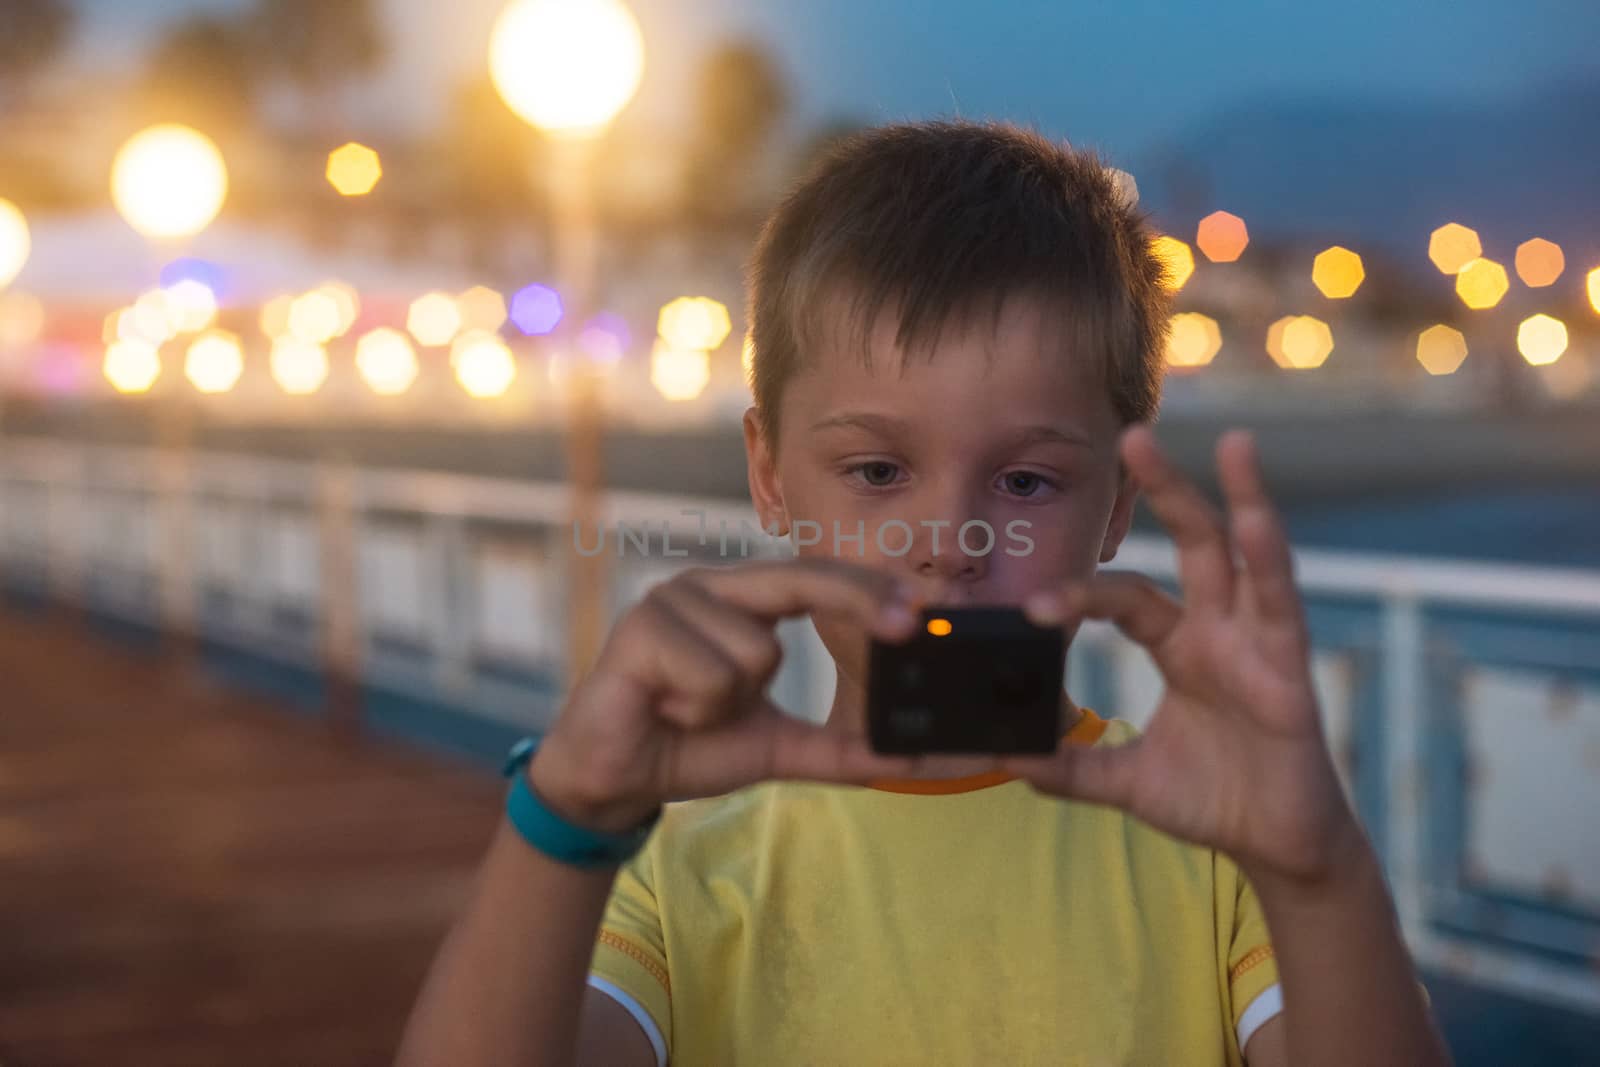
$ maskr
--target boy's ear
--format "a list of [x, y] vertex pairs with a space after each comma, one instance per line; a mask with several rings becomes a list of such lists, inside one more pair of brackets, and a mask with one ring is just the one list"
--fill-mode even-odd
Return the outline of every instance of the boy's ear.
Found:
[[1118, 488], [1100, 553], [1099, 562], [1106, 563], [1113, 560], [1122, 542], [1129, 531], [1138, 494], [1137, 484], [1125, 466], [1119, 463]]
[[747, 475], [752, 502], [763, 530], [770, 529], [776, 523], [778, 536], [786, 536], [789, 531], [789, 523], [776, 470], [775, 457], [763, 428], [757, 407], [751, 405], [743, 415], [743, 430], [747, 459]]

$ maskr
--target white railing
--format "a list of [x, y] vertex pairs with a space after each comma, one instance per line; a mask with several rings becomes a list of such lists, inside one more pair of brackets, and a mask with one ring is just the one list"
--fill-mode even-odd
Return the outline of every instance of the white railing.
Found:
[[[513, 734], [544, 729], [556, 711], [565, 636], [562, 563], [571, 534], [566, 487], [460, 475], [95, 446], [10, 438], [0, 443], [0, 578], [12, 596], [71, 601], [141, 626], [192, 628], [223, 664], [244, 657], [295, 678], [348, 676], [360, 684], [367, 726], [489, 754]], [[1600, 976], [1590, 962], [1600, 942], [1600, 848], [1586, 822], [1600, 807], [1600, 573], [1302, 550], [1295, 558], [1316, 645], [1314, 671], [1341, 773], [1386, 863], [1408, 938], [1424, 963], [1503, 989], [1600, 1013]], [[683, 564], [722, 558], [717, 532], [727, 530], [730, 549], [757, 526], [751, 508], [733, 501], [615, 491], [606, 498], [605, 529], [648, 529], [652, 551], [614, 556], [613, 613]], [[1074, 641], [1068, 673], [1078, 700], [1139, 723], [1153, 707], [1161, 683], [1141, 652], [1105, 626], [1091, 625]], [[787, 656], [772, 695], [797, 714], [820, 717], [832, 700], [832, 663], [808, 623], [780, 629]], [[1163, 541], [1134, 538], [1116, 562], [1166, 581], [1175, 577], [1172, 549]], [[779, 550], [758, 537], [748, 543], [753, 555]]]

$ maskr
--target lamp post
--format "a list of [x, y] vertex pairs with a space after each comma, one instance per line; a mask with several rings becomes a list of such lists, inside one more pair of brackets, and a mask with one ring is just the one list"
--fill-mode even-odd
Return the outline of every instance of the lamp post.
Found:
[[[597, 233], [590, 190], [594, 142], [637, 91], [643, 70], [644, 46], [637, 22], [622, 0], [515, 0], [500, 13], [491, 36], [489, 63], [494, 87], [511, 110], [551, 139], [553, 151], [547, 176], [555, 223], [555, 271], [567, 305], [558, 337], [576, 350], [577, 327], [592, 309], [596, 281]], [[601, 522], [603, 420], [598, 370], [586, 359], [573, 358], [571, 364], [567, 458], [574, 531], [599, 530]], [[575, 685], [596, 658], [603, 635], [608, 584], [606, 553], [580, 554], [575, 539], [568, 553], [568, 686]]]
[[[186, 126], [165, 123], [138, 132], [120, 148], [113, 162], [110, 183], [112, 200], [124, 220], [151, 244], [152, 252], [176, 252], [181, 242], [201, 232], [219, 213], [228, 191], [227, 168], [216, 145], [206, 136]], [[165, 516], [161, 557], [162, 616], [181, 658], [193, 650], [195, 620], [191, 520], [188, 497], [191, 420], [181, 380], [168, 384], [169, 402], [161, 405], [158, 417], [163, 447], [159, 476]]]

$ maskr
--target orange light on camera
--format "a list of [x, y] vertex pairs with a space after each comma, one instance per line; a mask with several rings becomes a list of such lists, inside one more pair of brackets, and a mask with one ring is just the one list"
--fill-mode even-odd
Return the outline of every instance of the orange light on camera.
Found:
[[927, 631], [934, 636], [945, 636], [951, 633], [953, 629], [952, 624], [949, 619], [943, 618], [935, 618], [929, 620], [927, 624]]

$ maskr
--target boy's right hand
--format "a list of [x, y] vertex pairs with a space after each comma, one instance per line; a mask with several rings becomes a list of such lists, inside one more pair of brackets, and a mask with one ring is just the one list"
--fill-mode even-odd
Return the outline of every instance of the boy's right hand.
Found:
[[876, 755], [864, 735], [818, 726], [786, 714], [768, 701], [764, 694], [782, 659], [774, 629], [779, 619], [807, 614], [836, 614], [853, 620], [863, 632], [894, 640], [907, 638], [916, 626], [912, 589], [877, 571], [833, 560], [802, 559], [689, 569], [654, 588], [617, 622], [591, 673], [574, 689], [527, 770], [534, 788], [554, 810], [582, 826], [615, 833], [642, 823], [664, 802], [725, 793], [770, 778], [860, 783], [906, 773], [915, 766], [915, 757]]

